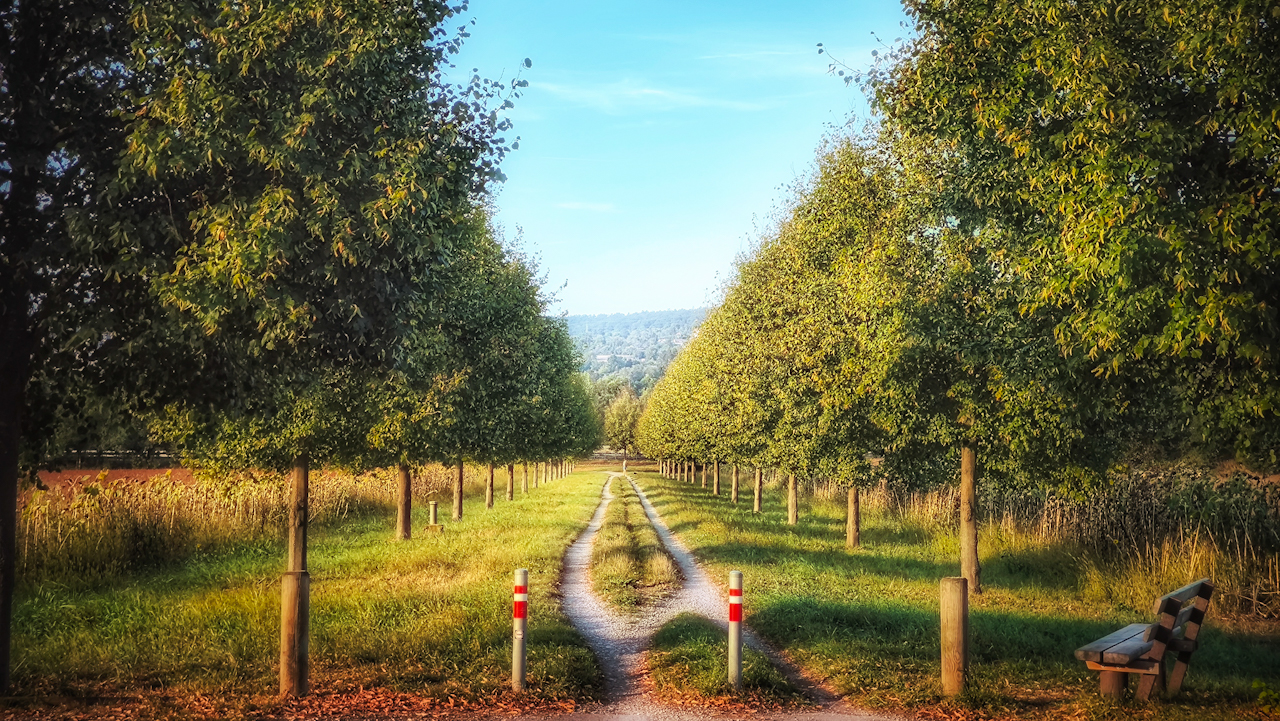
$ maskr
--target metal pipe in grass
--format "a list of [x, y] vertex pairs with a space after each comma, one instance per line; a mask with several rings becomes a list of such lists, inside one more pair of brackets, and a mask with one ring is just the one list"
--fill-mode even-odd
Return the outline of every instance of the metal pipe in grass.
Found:
[[742, 685], [742, 632], [741, 628], [743, 575], [739, 570], [730, 571], [729, 580], [728, 663], [728, 680], [735, 690], [740, 690]]
[[524, 691], [526, 686], [526, 642], [528, 587], [528, 570], [522, 568], [515, 571], [514, 577], [513, 600], [513, 647], [511, 683], [513, 691]]

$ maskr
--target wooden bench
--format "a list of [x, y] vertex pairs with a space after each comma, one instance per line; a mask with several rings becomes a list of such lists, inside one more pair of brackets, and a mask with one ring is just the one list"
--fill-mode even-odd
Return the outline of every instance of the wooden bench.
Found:
[[[1157, 685], [1172, 694], [1179, 690], [1186, 673], [1191, 656], [1198, 646], [1197, 638], [1213, 591], [1213, 584], [1206, 577], [1162, 597], [1155, 604], [1156, 622], [1132, 624], [1076, 650], [1075, 657], [1086, 662], [1088, 669], [1100, 671], [1101, 694], [1118, 698], [1123, 695], [1130, 674], [1139, 674], [1141, 679], [1136, 697], [1148, 701]], [[1176, 653], [1176, 662], [1167, 680], [1165, 676], [1165, 652]]]

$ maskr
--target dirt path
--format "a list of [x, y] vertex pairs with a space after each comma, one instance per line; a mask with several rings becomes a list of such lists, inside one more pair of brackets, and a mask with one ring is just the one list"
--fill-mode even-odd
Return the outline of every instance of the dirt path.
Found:
[[[609, 482], [618, 477], [630, 482], [658, 536], [678, 565], [685, 579], [681, 590], [633, 618], [611, 611], [592, 591], [589, 575], [592, 547], [610, 502], [615, 498], [607, 481], [600, 504], [587, 528], [567, 551], [562, 591], [564, 611], [595, 653], [605, 675], [607, 704], [556, 718], [590, 720], [669, 719], [673, 721], [727, 716], [714, 710], [682, 710], [657, 705], [645, 697], [641, 680], [641, 660], [652, 635], [665, 623], [680, 613], [693, 612], [726, 626], [728, 598], [697, 563], [685, 545], [676, 538], [629, 475], [610, 473]], [[813, 709], [752, 715], [755, 719], [803, 719], [814, 721], [829, 719], [864, 719], [868, 721], [900, 721], [900, 717], [873, 715], [849, 707], [825, 689], [808, 679], [776, 651], [744, 627], [744, 643], [768, 655], [791, 680], [806, 691], [816, 705]]]

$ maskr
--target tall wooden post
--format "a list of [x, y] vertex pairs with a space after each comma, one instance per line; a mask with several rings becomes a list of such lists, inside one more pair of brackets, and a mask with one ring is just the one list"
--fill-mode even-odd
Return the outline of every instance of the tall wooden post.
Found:
[[463, 516], [463, 493], [464, 471], [464, 460], [459, 460], [457, 464], [457, 471], [454, 485], [452, 518], [455, 522], [461, 520]]
[[507, 471], [508, 476], [507, 480], [506, 500], [510, 501], [514, 500], [515, 481], [514, 464], [507, 464]]
[[967, 668], [968, 648], [968, 601], [967, 578], [941, 578], [941, 635], [942, 683], [944, 695], [953, 696], [960, 694], [963, 690]]
[[280, 692], [282, 696], [302, 696], [308, 693], [309, 608], [309, 577], [307, 573], [307, 538], [309, 479], [309, 460], [305, 453], [295, 457], [292, 477], [289, 522], [287, 570], [282, 580]]
[[860, 544], [860, 525], [859, 490], [856, 486], [848, 488], [847, 511], [846, 547], [850, 549], [858, 548]]
[[396, 530], [395, 539], [400, 540], [409, 540], [411, 536], [412, 482], [410, 468], [407, 463], [400, 463], [397, 468], [398, 474], [398, 497]]
[[787, 521], [788, 525], [797, 525], [798, 521], [798, 488], [795, 473], [787, 473]]
[[976, 594], [981, 593], [980, 572], [981, 572], [978, 553], [978, 523], [976, 489], [976, 452], [972, 444], [962, 445], [961, 454], [960, 542], [961, 552], [961, 574], [968, 582], [969, 591]]
[[763, 469], [759, 467], [755, 467], [753, 513], [762, 513], [763, 482]]

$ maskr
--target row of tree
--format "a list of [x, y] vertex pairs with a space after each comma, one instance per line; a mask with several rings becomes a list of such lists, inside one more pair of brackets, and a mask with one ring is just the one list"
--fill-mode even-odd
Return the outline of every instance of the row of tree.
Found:
[[654, 390], [639, 426], [640, 448], [663, 459], [744, 462], [859, 487], [886, 477], [904, 485], [949, 482], [960, 468], [962, 572], [978, 592], [976, 482], [1064, 487], [1086, 493], [1119, 455], [1137, 448], [1234, 456], [1260, 470], [1275, 466], [1279, 444], [1277, 361], [1280, 194], [1280, 128], [1269, 115], [1280, 99], [1269, 54], [1280, 51], [1280, 31], [1264, 5], [1183, 2], [1146, 7], [1083, 2], [1067, 8], [1013, 0], [909, 1], [919, 32], [863, 78], [881, 115], [878, 126], [831, 141], [774, 230], [739, 268], [722, 301]]
[[289, 572], [305, 575], [308, 467], [315, 464], [406, 466], [423, 461], [501, 463], [580, 456], [600, 444], [600, 426], [564, 322], [544, 317], [545, 304], [529, 262], [501, 246], [487, 220], [486, 197], [510, 144], [499, 111], [509, 106], [525, 82], [495, 83], [476, 76], [458, 86], [443, 77], [466, 32], [448, 32], [447, 21], [466, 6], [441, 0], [290, 0], [259, 5], [153, 0], [18, 0], [0, 9], [0, 454], [0, 687], [8, 688], [19, 468], [34, 470], [93, 431], [93, 418], [145, 425], [152, 437], [206, 466], [294, 469]]

